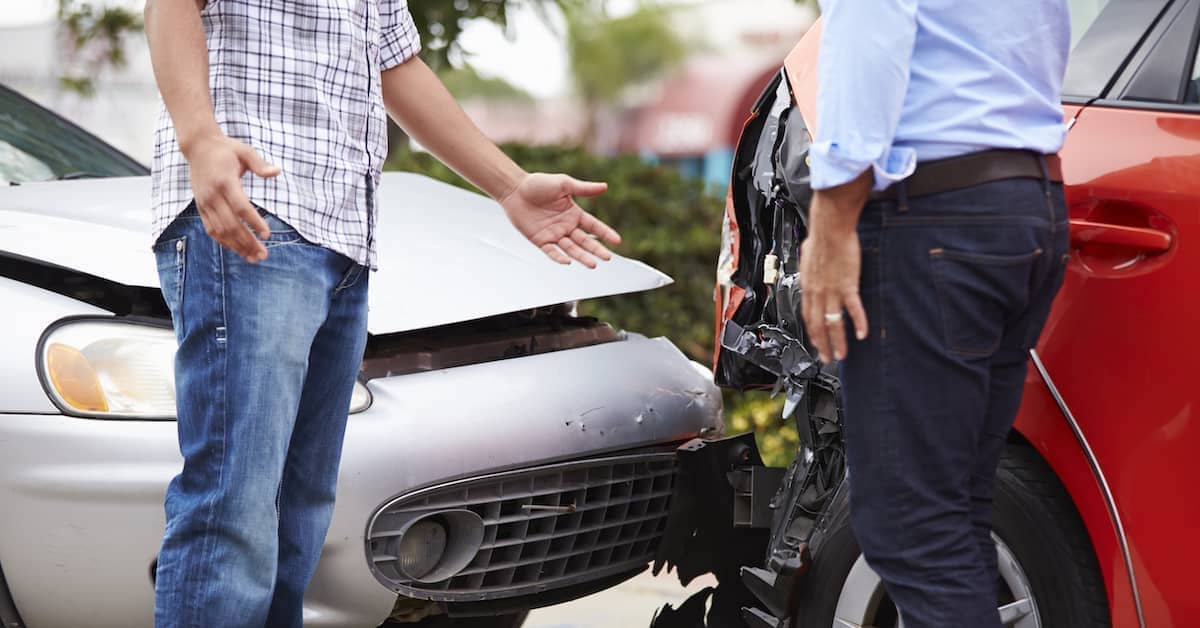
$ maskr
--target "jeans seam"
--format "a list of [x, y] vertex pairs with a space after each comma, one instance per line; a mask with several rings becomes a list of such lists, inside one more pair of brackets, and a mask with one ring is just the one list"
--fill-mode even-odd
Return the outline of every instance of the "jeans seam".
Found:
[[[207, 564], [215, 558], [211, 555], [215, 547], [213, 530], [214, 522], [220, 519], [218, 511], [223, 501], [219, 498], [224, 490], [224, 472], [226, 468], [226, 459], [227, 415], [228, 401], [227, 397], [228, 361], [224, 343], [214, 342], [214, 346], [217, 352], [217, 359], [221, 361], [220, 372], [220, 393], [216, 396], [220, 405], [216, 410], [219, 414], [221, 427], [219, 439], [220, 454], [218, 458], [216, 492], [210, 498], [203, 538], [206, 542], [201, 555], [202, 564]], [[226, 279], [225, 250], [213, 240], [216, 251], [218, 269], [217, 276], [220, 286], [220, 295], [219, 316], [222, 328], [227, 324], [227, 299], [228, 283]], [[195, 600], [210, 599], [210, 591], [214, 582], [203, 582], [204, 595], [197, 596]], [[199, 608], [194, 608], [194, 616], [199, 616]]]
[[364, 267], [362, 265], [355, 263], [353, 267], [348, 271], [334, 291], [335, 296], [339, 294], [343, 291], [352, 287], [357, 283], [361, 275], [362, 270]]

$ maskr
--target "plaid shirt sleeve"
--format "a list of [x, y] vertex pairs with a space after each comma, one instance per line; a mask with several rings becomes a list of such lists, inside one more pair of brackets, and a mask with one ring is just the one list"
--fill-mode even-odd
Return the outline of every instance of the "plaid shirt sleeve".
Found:
[[420, 38], [406, 0], [384, 0], [381, 6], [381, 25], [380, 56], [381, 70], [387, 70], [403, 63], [419, 53], [421, 49]]

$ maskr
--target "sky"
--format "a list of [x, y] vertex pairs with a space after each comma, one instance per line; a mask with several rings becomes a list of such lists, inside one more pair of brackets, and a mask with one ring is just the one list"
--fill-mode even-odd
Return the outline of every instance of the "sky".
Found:
[[[530, 9], [519, 9], [510, 16], [510, 37], [494, 24], [480, 20], [466, 26], [461, 41], [464, 49], [471, 53], [470, 62], [483, 75], [500, 77], [539, 98], [548, 98], [564, 94], [567, 90], [567, 63], [565, 51], [559, 37], [536, 12]], [[42, 22], [53, 19], [58, 0], [0, 0], [0, 27]], [[632, 11], [638, 0], [607, 0], [609, 10], [616, 15]], [[122, 5], [139, 10], [145, 0], [97, 0], [101, 3]]]

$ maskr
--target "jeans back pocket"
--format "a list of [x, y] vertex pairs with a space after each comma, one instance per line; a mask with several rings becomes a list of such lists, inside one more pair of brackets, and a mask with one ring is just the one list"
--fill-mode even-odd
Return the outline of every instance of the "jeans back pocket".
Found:
[[990, 254], [956, 251], [939, 248], [930, 251], [934, 279], [937, 289], [945, 343], [952, 353], [969, 357], [981, 357], [993, 355], [1000, 346], [1010, 318], [1026, 309], [1029, 298], [1029, 288], [1034, 266], [1043, 251], [1039, 248], [1026, 253], [1014, 254]]

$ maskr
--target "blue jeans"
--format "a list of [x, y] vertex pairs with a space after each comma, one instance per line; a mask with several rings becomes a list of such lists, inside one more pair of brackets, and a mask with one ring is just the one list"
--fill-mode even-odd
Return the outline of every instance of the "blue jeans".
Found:
[[156, 573], [156, 627], [302, 626], [302, 597], [317, 563], [332, 513], [339, 461], [348, 411], [366, 340], [368, 270], [340, 255], [306, 241], [290, 226], [263, 212], [271, 230], [267, 260], [252, 265], [208, 237], [195, 209], [189, 208], [170, 225], [154, 246], [163, 295], [170, 309], [179, 346], [175, 366], [179, 440], [185, 466], [169, 485], [165, 502], [167, 524]]
[[880, 575], [907, 628], [999, 628], [997, 555], [991, 535], [991, 507], [996, 468], [1021, 399], [1029, 349], [1035, 345], [1063, 279], [1068, 246], [1067, 220], [1061, 185], [1035, 179], [1010, 179], [920, 198], [869, 202], [859, 222], [862, 262], [861, 293], [872, 330], [866, 341], [852, 341], [842, 367], [852, 526], [868, 564]]

